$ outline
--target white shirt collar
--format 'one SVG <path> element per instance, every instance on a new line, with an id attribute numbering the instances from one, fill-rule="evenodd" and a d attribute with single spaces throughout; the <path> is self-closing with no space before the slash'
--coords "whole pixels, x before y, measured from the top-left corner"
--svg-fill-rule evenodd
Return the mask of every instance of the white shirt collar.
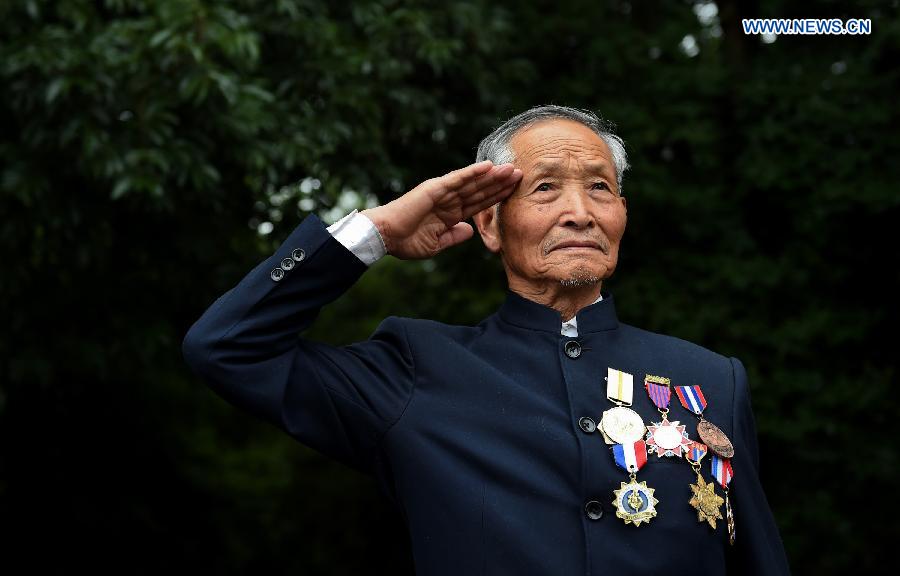
<path id="1" fill-rule="evenodd" d="M 561 334 L 566 336 L 573 337 L 578 337 L 577 324 L 577 314 L 569 320 L 562 323 L 561 330 Z M 602 294 L 592 303 L 593 304 L 602 300 Z"/>

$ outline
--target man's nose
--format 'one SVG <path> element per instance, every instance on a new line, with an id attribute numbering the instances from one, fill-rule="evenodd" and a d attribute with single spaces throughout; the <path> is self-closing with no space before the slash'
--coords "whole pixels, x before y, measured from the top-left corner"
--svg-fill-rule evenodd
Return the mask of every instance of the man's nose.
<path id="1" fill-rule="evenodd" d="M 586 191 L 575 188 L 567 189 L 564 195 L 566 206 L 562 215 L 563 225 L 566 226 L 580 228 L 588 227 L 593 225 L 594 220 L 590 211 L 590 198 Z"/>

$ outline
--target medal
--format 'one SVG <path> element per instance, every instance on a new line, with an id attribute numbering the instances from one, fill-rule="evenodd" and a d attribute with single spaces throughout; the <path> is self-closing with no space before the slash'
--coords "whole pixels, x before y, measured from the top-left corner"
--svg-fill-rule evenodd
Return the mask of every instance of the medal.
<path id="1" fill-rule="evenodd" d="M 601 424 L 604 434 L 616 443 L 623 443 L 634 442 L 643 438 L 645 430 L 644 423 L 638 414 L 629 408 L 618 406 L 604 412 L 601 420 Z"/>
<path id="2" fill-rule="evenodd" d="M 658 514 L 654 506 L 659 502 L 654 496 L 655 489 L 647 487 L 646 481 L 637 482 L 635 473 L 647 463 L 647 451 L 645 442 L 640 440 L 635 442 L 626 444 L 617 444 L 613 446 L 613 453 L 616 464 L 629 473 L 630 482 L 621 482 L 620 489 L 614 491 L 615 498 L 612 502 L 617 509 L 616 516 L 624 520 L 625 524 L 633 524 L 638 527 L 641 522 L 647 523 Z"/>
<path id="3" fill-rule="evenodd" d="M 648 426 L 647 441 L 648 449 L 651 453 L 655 453 L 659 457 L 680 457 L 684 451 L 686 451 L 691 441 L 688 436 L 685 425 L 680 425 L 680 421 L 669 421 L 664 414 L 663 420 L 659 423 L 654 423 Z"/>
<path id="4" fill-rule="evenodd" d="M 725 493 L 726 523 L 729 535 L 729 542 L 732 546 L 735 541 L 735 524 L 733 510 L 730 503 L 729 494 L 729 484 L 733 477 L 733 469 L 729 459 L 724 459 L 714 454 L 711 459 L 711 471 L 717 482 L 722 486 Z"/>
<path id="5" fill-rule="evenodd" d="M 703 417 L 703 412 L 707 406 L 707 402 L 699 386 L 675 386 L 676 393 L 683 407 L 696 415 L 699 420 L 697 431 L 699 438 L 715 453 L 723 458 L 730 458 L 734 456 L 734 449 L 731 442 L 723 431 Z"/>
<path id="6" fill-rule="evenodd" d="M 715 486 L 714 482 L 706 483 L 701 474 L 701 461 L 708 451 L 707 446 L 694 441 L 684 457 L 689 461 L 697 476 L 696 484 L 691 484 L 692 497 L 688 503 L 696 509 L 699 522 L 707 521 L 711 528 L 716 529 L 716 519 L 722 519 L 720 508 L 724 500 L 715 493 Z"/>
<path id="7" fill-rule="evenodd" d="M 617 406 L 605 411 L 598 426 L 607 444 L 630 444 L 642 439 L 646 430 L 642 419 L 635 411 L 627 407 L 632 405 L 633 397 L 633 375 L 612 368 L 608 368 L 608 374 L 606 378 L 607 388 L 607 398 Z"/>
<path id="8" fill-rule="evenodd" d="M 645 380 L 645 387 L 651 400 L 662 416 L 662 421 L 658 423 L 652 423 L 647 429 L 646 439 L 649 453 L 655 453 L 659 457 L 680 457 L 682 452 L 686 452 L 691 443 L 687 433 L 685 425 L 680 425 L 680 421 L 669 421 L 667 417 L 671 396 L 670 379 L 647 374 Z"/>

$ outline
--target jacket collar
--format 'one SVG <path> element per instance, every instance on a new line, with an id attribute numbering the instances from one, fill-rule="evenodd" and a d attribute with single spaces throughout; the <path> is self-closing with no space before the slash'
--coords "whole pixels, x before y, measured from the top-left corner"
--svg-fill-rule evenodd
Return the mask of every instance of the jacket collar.
<path id="1" fill-rule="evenodd" d="M 560 334 L 563 321 L 559 312 L 552 308 L 526 298 L 514 292 L 507 288 L 505 300 L 498 311 L 500 318 L 510 324 L 524 328 Z M 579 335 L 589 333 L 617 329 L 619 323 L 616 315 L 614 301 L 611 294 L 601 291 L 602 299 L 583 308 L 577 312 L 576 317 Z"/>

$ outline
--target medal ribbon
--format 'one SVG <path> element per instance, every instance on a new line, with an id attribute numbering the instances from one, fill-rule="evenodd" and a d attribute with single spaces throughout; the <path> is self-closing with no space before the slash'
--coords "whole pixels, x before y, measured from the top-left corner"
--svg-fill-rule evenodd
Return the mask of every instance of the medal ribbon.
<path id="1" fill-rule="evenodd" d="M 671 390 L 669 386 L 657 384 L 651 382 L 645 381 L 645 386 L 651 400 L 659 410 L 666 410 L 671 400 Z"/>
<path id="2" fill-rule="evenodd" d="M 711 471 L 716 480 L 723 488 L 727 490 L 729 484 L 733 477 L 733 469 L 729 459 L 722 458 L 717 455 L 713 454 L 711 461 Z"/>
<path id="3" fill-rule="evenodd" d="M 701 416 L 707 405 L 707 402 L 698 384 L 693 386 L 675 386 L 676 393 L 683 407 L 688 410 L 699 416 Z"/>
<path id="4" fill-rule="evenodd" d="M 633 375 L 613 368 L 608 368 L 607 381 L 607 398 L 617 404 L 628 406 L 632 406 L 633 392 Z"/>
<path id="5" fill-rule="evenodd" d="M 615 461 L 618 466 L 633 475 L 647 463 L 647 454 L 646 445 L 643 439 L 630 444 L 617 444 L 613 446 L 613 452 Z"/>
<path id="6" fill-rule="evenodd" d="M 690 462 L 694 463 L 699 464 L 702 459 L 706 455 L 708 451 L 708 447 L 704 444 L 699 442 L 693 441 L 686 455 L 686 457 Z"/>

